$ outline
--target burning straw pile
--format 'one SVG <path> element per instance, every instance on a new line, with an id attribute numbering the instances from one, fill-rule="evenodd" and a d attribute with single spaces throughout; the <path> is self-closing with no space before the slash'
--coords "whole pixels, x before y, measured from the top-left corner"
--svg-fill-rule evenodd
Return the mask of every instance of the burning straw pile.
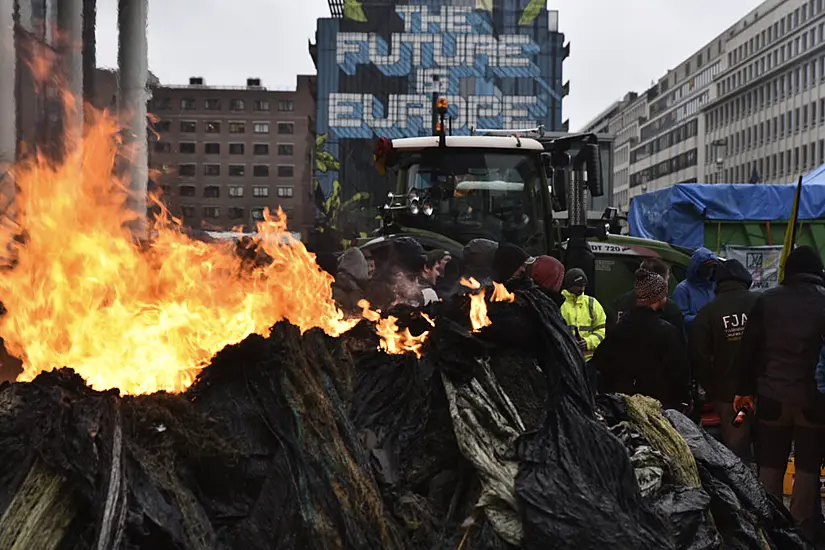
<path id="1" fill-rule="evenodd" d="M 515 302 L 489 303 L 489 326 L 475 333 L 469 323 L 469 299 L 436 306 L 434 326 L 413 311 L 395 312 L 413 334 L 430 331 L 420 359 L 413 354 L 389 355 L 377 350 L 379 340 L 368 321 L 338 339 L 314 329 L 304 333 L 282 321 L 267 338 L 255 335 L 220 352 L 185 393 L 119 397 L 117 391 L 94 392 L 70 369 L 40 374 L 32 382 L 5 385 L 0 391 L 0 548 L 27 548 L 449 549 L 641 548 L 804 548 L 786 517 L 768 497 L 745 466 L 678 413 L 661 414 L 656 404 L 642 398 L 601 396 L 598 408 L 588 394 L 582 360 L 557 311 L 541 292 L 525 283 L 515 290 Z M 376 350 L 350 354 L 347 348 Z"/>

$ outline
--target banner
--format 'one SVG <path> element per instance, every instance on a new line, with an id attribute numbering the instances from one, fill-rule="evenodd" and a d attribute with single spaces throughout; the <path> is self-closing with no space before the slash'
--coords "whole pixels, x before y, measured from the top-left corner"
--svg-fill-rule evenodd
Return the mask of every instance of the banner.
<path id="1" fill-rule="evenodd" d="M 753 279 L 752 290 L 763 290 L 777 286 L 779 281 L 779 269 L 783 246 L 756 246 L 750 247 L 730 245 L 726 245 L 722 255 L 727 259 L 735 259 L 742 263 L 751 274 Z"/>

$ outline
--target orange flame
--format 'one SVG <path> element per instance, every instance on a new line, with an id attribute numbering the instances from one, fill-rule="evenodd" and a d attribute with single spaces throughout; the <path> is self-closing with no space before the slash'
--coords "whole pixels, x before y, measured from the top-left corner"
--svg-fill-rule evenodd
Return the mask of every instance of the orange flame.
<path id="1" fill-rule="evenodd" d="M 420 358 L 423 345 L 429 335 L 429 331 L 424 332 L 418 336 L 413 336 L 408 328 L 400 331 L 397 325 L 398 318 L 393 316 L 382 318 L 379 311 L 374 311 L 366 300 L 361 300 L 357 305 L 363 309 L 363 318 L 376 323 L 376 330 L 381 339 L 380 349 L 389 354 L 402 354 L 411 352 Z M 433 320 L 425 314 L 421 313 L 431 326 L 435 326 Z"/>
<path id="2" fill-rule="evenodd" d="M 275 260 L 268 266 L 245 270 L 230 244 L 209 244 L 189 239 L 165 213 L 153 224 L 153 241 L 142 251 L 124 225 L 132 216 L 123 208 L 129 195 L 124 181 L 112 175 L 118 150 L 116 122 L 109 116 L 90 113 L 91 124 L 82 144 L 70 152 L 64 163 L 56 166 L 38 155 L 12 171 L 20 190 L 15 201 L 20 213 L 16 224 L 0 223 L 0 234 L 17 263 L 0 274 L 0 297 L 9 311 L 0 322 L 0 332 L 10 352 L 24 360 L 23 381 L 32 380 L 39 372 L 70 365 L 96 389 L 119 388 L 126 393 L 146 393 L 160 390 L 181 391 L 191 384 L 198 372 L 217 351 L 254 333 L 266 335 L 273 324 L 285 319 L 304 330 L 316 327 L 335 337 L 355 325 L 358 319 L 346 319 L 332 300 L 331 277 L 317 266 L 314 256 L 286 232 L 286 219 L 280 211 L 258 225 L 264 251 Z M 402 345 L 386 343 L 388 352 L 420 350 L 407 334 L 391 335 L 392 323 L 386 323 L 386 335 L 401 338 Z M 12 235 L 25 230 L 26 244 L 14 243 Z"/>
<path id="3" fill-rule="evenodd" d="M 515 295 L 508 290 L 504 285 L 496 282 L 493 283 L 494 290 L 490 300 L 493 302 L 515 302 Z"/>
<path id="4" fill-rule="evenodd" d="M 486 290 L 482 289 L 478 292 L 470 293 L 471 304 L 470 302 L 470 316 L 471 324 L 473 328 L 473 332 L 477 332 L 487 326 L 491 325 L 491 321 L 487 315 L 487 305 L 485 299 Z M 472 278 L 468 279 L 462 277 L 460 284 L 473 290 L 481 289 L 481 285 L 476 279 Z"/>

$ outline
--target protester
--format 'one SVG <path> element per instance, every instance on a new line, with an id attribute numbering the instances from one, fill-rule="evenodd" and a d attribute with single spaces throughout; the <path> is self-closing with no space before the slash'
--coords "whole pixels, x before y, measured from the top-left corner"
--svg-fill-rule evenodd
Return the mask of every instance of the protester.
<path id="1" fill-rule="evenodd" d="M 565 267 L 560 261 L 551 256 L 537 256 L 528 272 L 534 281 L 560 308 L 565 299 L 561 292 L 565 273 Z"/>
<path id="2" fill-rule="evenodd" d="M 473 278 L 479 282 L 483 286 L 490 284 L 493 279 L 493 265 L 499 245 L 497 242 L 486 239 L 473 239 L 464 247 L 462 255 L 464 268 L 463 272 L 463 276 L 468 279 Z"/>
<path id="3" fill-rule="evenodd" d="M 626 293 L 620 296 L 615 300 L 611 309 L 614 313 L 613 319 L 609 319 L 608 326 L 608 334 L 619 320 L 630 311 L 636 307 L 636 300 L 635 289 L 631 289 Z M 663 319 L 676 327 L 684 334 L 684 322 L 681 309 L 677 303 L 671 299 L 667 299 L 665 306 L 657 312 Z M 641 264 L 639 268 L 659 274 L 668 283 L 670 276 L 670 266 L 658 258 L 647 258 Z"/>
<path id="4" fill-rule="evenodd" d="M 719 259 L 708 249 L 701 247 L 694 252 L 689 262 L 685 279 L 679 283 L 674 291 L 672 298 L 681 309 L 687 334 L 690 334 L 691 326 L 696 315 L 701 308 L 713 299 L 715 291 L 714 274 Z"/>
<path id="5" fill-rule="evenodd" d="M 584 354 L 586 361 L 590 361 L 594 352 L 604 339 L 606 328 L 606 314 L 600 303 L 593 297 L 585 294 L 585 290 L 588 280 L 583 270 L 576 268 L 568 270 L 564 278 L 562 294 L 565 300 L 561 306 L 561 313 L 567 323 L 573 330 L 580 348 Z"/>
<path id="6" fill-rule="evenodd" d="M 785 278 L 778 287 L 766 290 L 758 298 L 749 316 L 737 361 L 738 389 L 734 402 L 734 410 L 756 411 L 757 432 L 756 455 L 759 466 L 759 477 L 766 490 L 782 499 L 784 476 L 792 447 L 795 459 L 795 478 L 790 506 L 791 514 L 805 536 L 813 541 L 816 529 L 817 514 L 816 505 L 825 432 L 825 409 L 818 393 L 815 372 L 825 333 L 825 285 L 822 260 L 812 247 L 802 246 L 792 251 L 785 264 Z"/>
<path id="7" fill-rule="evenodd" d="M 369 267 L 365 256 L 359 248 L 354 247 L 348 249 L 339 257 L 337 271 L 332 286 L 333 298 L 342 310 L 349 313 L 357 312 L 361 310 L 358 305 L 359 301 L 365 298 L 364 290 L 369 278 Z"/>
<path id="8" fill-rule="evenodd" d="M 506 283 L 511 279 L 519 275 L 524 274 L 528 266 L 536 260 L 518 246 L 508 243 L 500 244 L 496 250 L 493 261 L 493 276 L 494 280 L 502 284 Z"/>
<path id="9" fill-rule="evenodd" d="M 390 241 L 388 246 L 382 251 L 384 258 L 382 262 L 377 262 L 376 271 L 367 290 L 367 300 L 376 308 L 385 311 L 399 304 L 404 304 L 414 307 L 421 307 L 424 303 L 424 297 L 417 278 L 423 271 L 426 260 L 426 254 L 421 244 L 416 240 L 410 237 L 400 237 Z"/>
<path id="10" fill-rule="evenodd" d="M 439 278 L 443 277 L 446 265 L 450 260 L 450 254 L 445 250 L 436 249 L 426 253 L 424 266 L 419 281 L 424 299 L 424 306 L 440 299 L 435 289 Z"/>
<path id="11" fill-rule="evenodd" d="M 595 351 L 591 366 L 599 373 L 599 390 L 605 393 L 641 394 L 659 400 L 665 408 L 684 411 L 690 399 L 689 364 L 685 341 L 677 328 L 661 318 L 660 312 L 667 302 L 667 283 L 659 274 L 643 269 L 635 271 L 634 284 L 637 306 L 629 311 Z"/>
<path id="12" fill-rule="evenodd" d="M 705 400 L 711 402 L 721 419 L 722 441 L 727 447 L 744 460 L 751 456 L 750 418 L 746 418 L 743 424 L 736 427 L 731 424 L 736 414 L 731 406 L 737 387 L 735 362 L 748 318 L 759 295 L 749 290 L 752 283 L 752 276 L 741 263 L 735 259 L 720 262 L 716 272 L 716 297 L 699 311 L 693 323 L 690 345 L 694 370 L 706 394 Z"/>

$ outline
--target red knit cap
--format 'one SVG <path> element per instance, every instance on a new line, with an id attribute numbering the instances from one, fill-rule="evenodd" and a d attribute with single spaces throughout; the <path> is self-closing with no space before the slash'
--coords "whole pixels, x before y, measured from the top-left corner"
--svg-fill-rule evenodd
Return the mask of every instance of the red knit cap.
<path id="1" fill-rule="evenodd" d="M 532 278 L 538 285 L 556 292 L 560 292 L 565 272 L 565 267 L 560 261 L 553 257 L 544 255 L 537 257 L 532 267 Z"/>

